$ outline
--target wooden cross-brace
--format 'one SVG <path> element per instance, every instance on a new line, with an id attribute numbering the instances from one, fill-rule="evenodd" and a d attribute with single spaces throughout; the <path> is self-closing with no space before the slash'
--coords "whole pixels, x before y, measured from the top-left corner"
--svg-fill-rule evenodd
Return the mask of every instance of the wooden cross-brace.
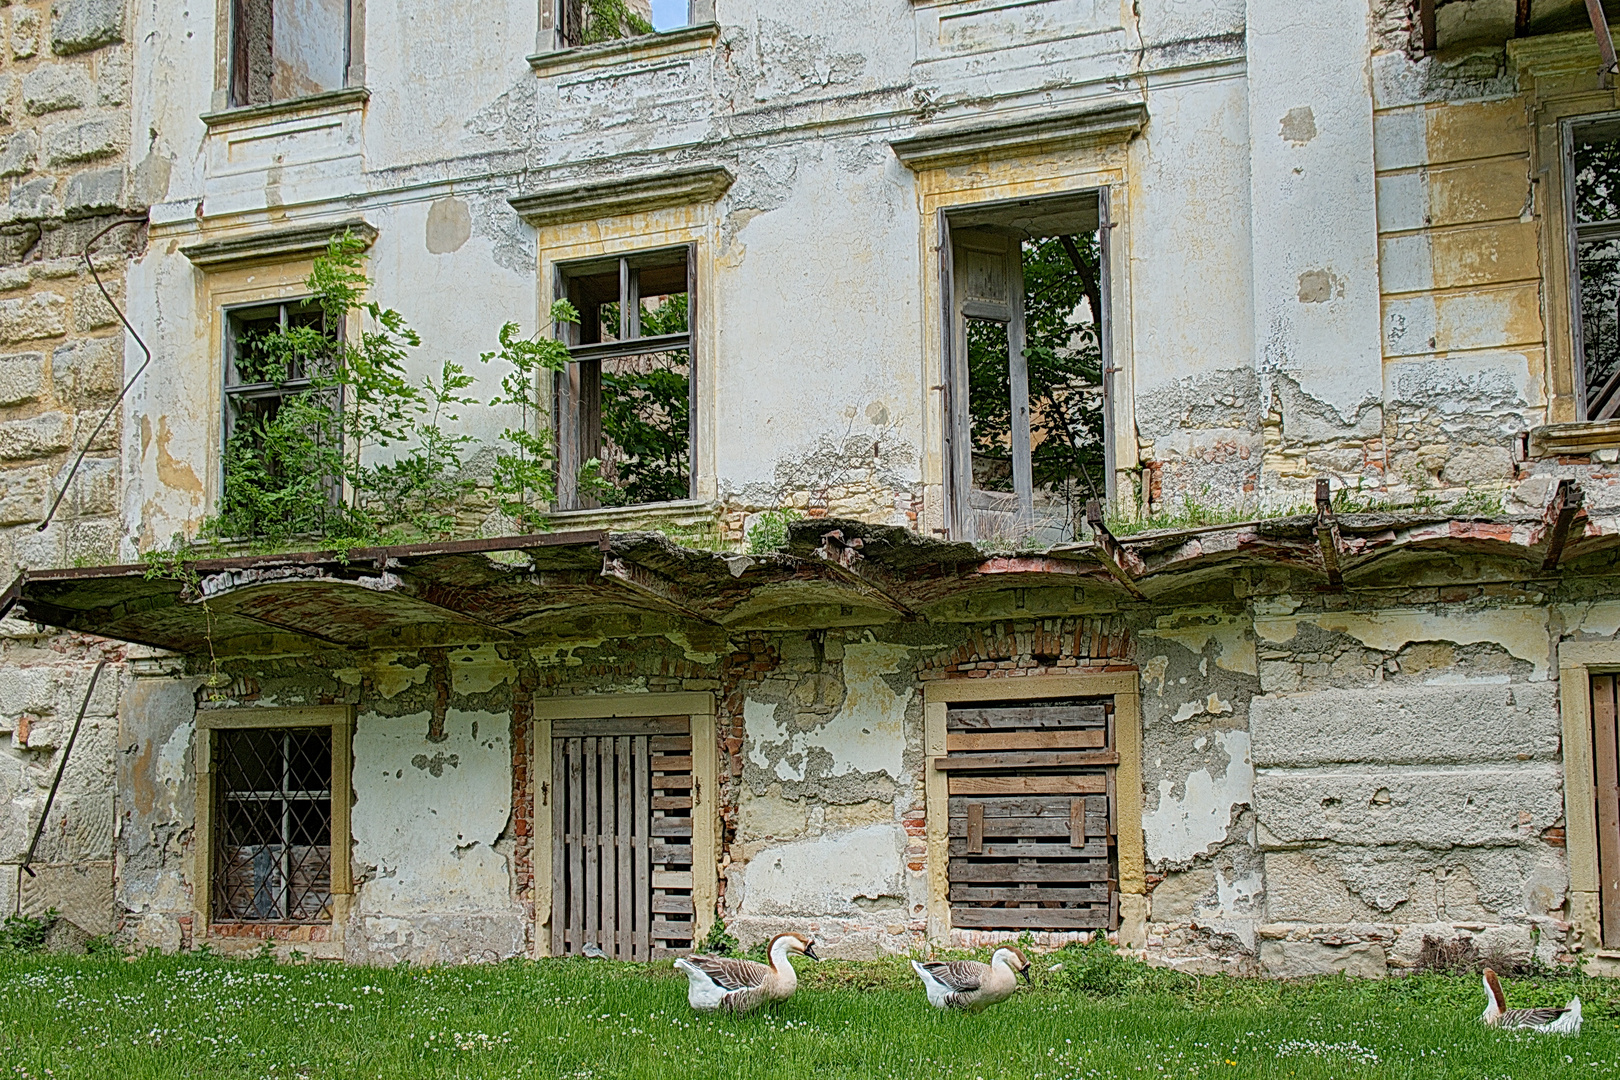
<path id="1" fill-rule="evenodd" d="M 1330 484 L 1326 478 L 1317 478 L 1315 499 L 1317 511 L 1316 534 L 1324 566 L 1330 585 L 1333 589 L 1342 589 L 1344 585 L 1341 560 L 1343 549 L 1342 537 L 1333 512 Z"/>
<path id="2" fill-rule="evenodd" d="M 1548 528 L 1548 545 L 1542 568 L 1543 573 L 1555 572 L 1563 556 L 1573 522 L 1583 513 L 1584 492 L 1572 479 L 1562 479 L 1559 484 L 1544 514 L 1544 520 Z"/>
<path id="3" fill-rule="evenodd" d="M 1094 534 L 1099 560 L 1110 575 L 1137 600 L 1147 600 L 1126 568 L 1125 549 L 1107 528 L 1101 502 L 1093 498 L 1086 504 L 1086 520 Z"/>

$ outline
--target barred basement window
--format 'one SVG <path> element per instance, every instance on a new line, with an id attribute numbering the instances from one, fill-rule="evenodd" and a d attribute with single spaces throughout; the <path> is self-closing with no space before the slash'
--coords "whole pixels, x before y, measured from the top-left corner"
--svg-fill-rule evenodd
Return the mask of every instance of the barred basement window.
<path id="1" fill-rule="evenodd" d="M 574 363 L 558 378 L 558 509 L 641 505 L 687 499 L 692 496 L 692 417 L 695 388 L 692 329 L 694 315 L 691 248 L 679 247 L 560 266 L 559 295 L 569 300 L 580 313 L 580 324 L 564 328 Z"/>
<path id="2" fill-rule="evenodd" d="M 1620 418 L 1620 116 L 1572 124 L 1566 131 L 1566 200 L 1570 208 L 1571 262 L 1575 279 L 1575 387 L 1582 420 L 1601 421 Z"/>
<path id="3" fill-rule="evenodd" d="M 211 913 L 213 922 L 326 922 L 332 918 L 332 750 L 333 736 L 331 727 L 225 729 L 214 732 L 215 790 Z"/>

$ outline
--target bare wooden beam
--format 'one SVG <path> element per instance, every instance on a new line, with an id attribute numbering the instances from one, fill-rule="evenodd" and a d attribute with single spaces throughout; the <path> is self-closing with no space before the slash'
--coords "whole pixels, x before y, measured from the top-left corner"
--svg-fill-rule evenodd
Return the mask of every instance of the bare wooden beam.
<path id="1" fill-rule="evenodd" d="M 1437 49 L 1437 30 L 1435 10 L 1436 0 L 1420 0 L 1419 11 L 1419 19 L 1422 36 L 1422 44 L 1425 55 L 1434 53 Z"/>
<path id="2" fill-rule="evenodd" d="M 1126 569 L 1125 551 L 1123 547 L 1107 528 L 1101 502 L 1096 499 L 1088 500 L 1086 508 L 1086 520 L 1094 534 L 1099 560 L 1110 575 L 1137 600 L 1147 599 Z"/>
<path id="3" fill-rule="evenodd" d="M 1586 0 L 1586 5 L 1596 37 L 1602 65 L 1599 72 L 1601 85 L 1605 88 L 1610 88 L 1617 65 L 1615 48 L 1609 26 L 1600 0 Z"/>
<path id="4" fill-rule="evenodd" d="M 1542 568 L 1543 573 L 1555 572 L 1562 558 L 1573 523 L 1583 510 L 1584 492 L 1572 479 L 1561 479 L 1544 515 L 1548 530 L 1548 545 Z"/>
<path id="5" fill-rule="evenodd" d="M 1341 560 L 1342 540 L 1333 511 L 1330 484 L 1326 478 L 1319 478 L 1316 482 L 1316 497 L 1317 517 L 1316 532 L 1324 566 L 1331 588 L 1343 589 L 1343 580 Z"/>
<path id="6" fill-rule="evenodd" d="M 1528 35 L 1530 22 L 1532 17 L 1533 0 L 1516 0 L 1515 25 L 1515 37 L 1524 37 Z"/>

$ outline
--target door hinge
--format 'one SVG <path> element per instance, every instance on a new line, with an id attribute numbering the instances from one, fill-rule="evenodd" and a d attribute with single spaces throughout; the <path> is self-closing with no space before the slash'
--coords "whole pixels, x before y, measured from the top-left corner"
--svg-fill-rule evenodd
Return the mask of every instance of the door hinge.
<path id="1" fill-rule="evenodd" d="M 549 782 L 542 781 L 540 786 L 541 794 L 541 806 L 549 806 Z"/>

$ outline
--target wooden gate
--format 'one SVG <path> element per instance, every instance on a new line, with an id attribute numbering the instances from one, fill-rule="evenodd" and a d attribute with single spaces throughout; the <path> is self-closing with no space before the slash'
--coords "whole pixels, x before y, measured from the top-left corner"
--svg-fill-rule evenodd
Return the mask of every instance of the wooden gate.
<path id="1" fill-rule="evenodd" d="M 1116 929 L 1118 925 L 1115 769 L 1117 762 L 1112 699 L 953 704 L 947 712 L 946 757 L 935 761 L 936 768 L 949 774 L 949 896 L 952 926 L 967 929 L 1050 930 Z"/>
<path id="2" fill-rule="evenodd" d="M 551 955 L 578 954 L 591 943 L 615 959 L 643 961 L 688 953 L 694 945 L 692 739 L 688 716 L 557 721 L 552 724 L 553 839 Z"/>
<path id="3" fill-rule="evenodd" d="M 1616 732 L 1620 711 L 1620 676 L 1613 674 L 1597 674 L 1590 678 L 1593 758 L 1600 887 L 1601 933 L 1604 944 L 1612 948 L 1620 944 L 1620 732 Z"/>

